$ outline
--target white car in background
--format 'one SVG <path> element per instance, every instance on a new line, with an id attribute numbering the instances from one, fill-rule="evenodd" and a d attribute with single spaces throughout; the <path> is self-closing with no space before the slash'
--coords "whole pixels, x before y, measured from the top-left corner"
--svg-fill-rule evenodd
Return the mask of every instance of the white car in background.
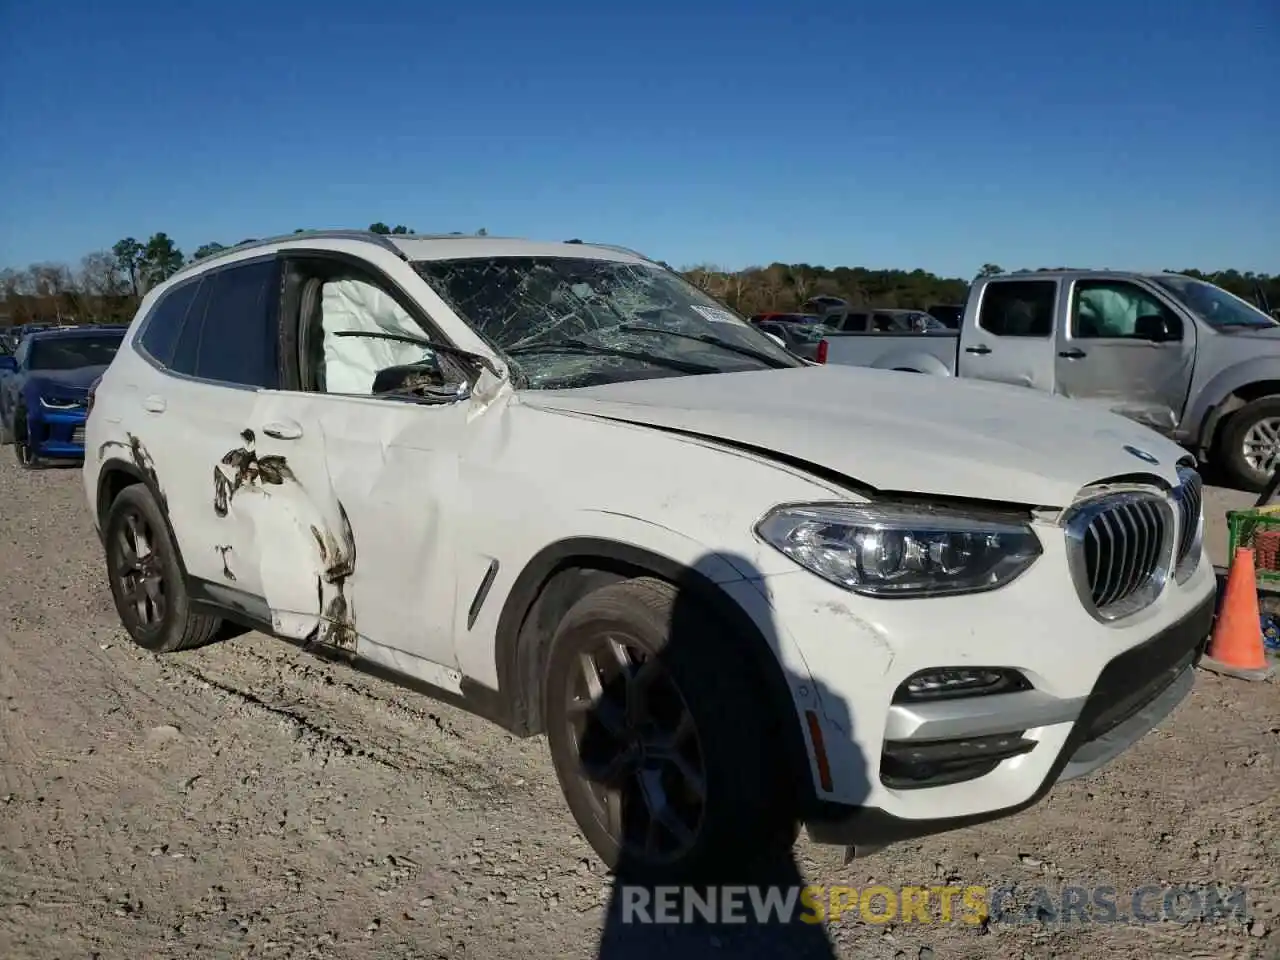
<path id="1" fill-rule="evenodd" d="M 1202 545 L 1199 480 L 1178 446 L 1121 417 L 1012 388 L 804 363 L 669 270 L 631 251 L 589 244 L 324 232 L 258 242 L 199 261 L 149 292 L 93 398 L 83 478 L 121 620 L 139 646 L 166 653 L 208 642 L 224 620 L 255 628 L 468 708 L 521 735 L 545 734 L 570 810 L 606 863 L 635 878 L 678 882 L 720 875 L 789 846 L 800 822 L 818 842 L 868 848 L 1010 815 L 1039 800 L 1055 782 L 1098 768 L 1138 740 L 1185 696 L 1211 622 L 1215 582 Z"/>

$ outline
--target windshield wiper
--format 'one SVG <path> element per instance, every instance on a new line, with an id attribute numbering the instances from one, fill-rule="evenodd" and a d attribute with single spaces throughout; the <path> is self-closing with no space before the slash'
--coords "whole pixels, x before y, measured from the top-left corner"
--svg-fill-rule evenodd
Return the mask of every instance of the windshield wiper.
<path id="1" fill-rule="evenodd" d="M 362 331 L 338 331 L 331 334 L 336 337 L 356 337 L 385 340 L 416 345 L 428 349 L 482 365 L 497 377 L 502 378 L 502 374 L 496 366 L 484 356 L 447 344 L 416 336 L 382 332 Z"/>
<path id="2" fill-rule="evenodd" d="M 774 368 L 787 368 L 790 364 L 749 347 L 737 344 L 714 335 L 689 333 L 660 327 L 635 324 L 622 324 L 617 329 L 624 332 L 640 332 L 655 333 L 695 341 L 730 351 L 756 360 Z"/>
<path id="3" fill-rule="evenodd" d="M 641 351 L 633 351 L 604 346 L 577 339 L 566 339 L 550 343 L 537 343 L 505 350 L 507 354 L 515 356 L 523 354 L 542 353 L 580 353 L 584 354 L 614 356 L 662 366 L 692 374 L 720 373 L 720 368 L 711 365 L 676 359 Z"/>

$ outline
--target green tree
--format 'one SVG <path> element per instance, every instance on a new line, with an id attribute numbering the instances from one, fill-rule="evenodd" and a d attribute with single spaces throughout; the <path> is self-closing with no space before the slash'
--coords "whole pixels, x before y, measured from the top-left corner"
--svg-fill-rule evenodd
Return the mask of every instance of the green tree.
<path id="1" fill-rule="evenodd" d="M 135 297 L 140 296 L 140 285 L 142 278 L 143 261 L 145 252 L 143 246 L 134 237 L 127 237 L 116 242 L 112 248 L 112 253 L 127 279 L 131 293 Z"/>
<path id="2" fill-rule="evenodd" d="M 1004 272 L 1003 268 L 998 265 L 991 263 L 985 263 L 980 269 L 976 278 L 984 278 L 994 276 Z"/>
<path id="3" fill-rule="evenodd" d="M 216 242 L 210 242 L 198 247 L 192 255 L 192 262 L 200 260 L 216 254 L 227 249 L 223 244 Z"/>
<path id="4" fill-rule="evenodd" d="M 157 232 L 149 239 L 143 252 L 142 265 L 142 273 L 149 287 L 162 282 L 182 267 L 185 262 L 184 256 L 167 234 L 163 232 Z"/>
<path id="5" fill-rule="evenodd" d="M 384 223 L 380 221 L 371 224 L 368 228 L 371 233 L 386 235 L 392 232 L 391 228 Z"/>

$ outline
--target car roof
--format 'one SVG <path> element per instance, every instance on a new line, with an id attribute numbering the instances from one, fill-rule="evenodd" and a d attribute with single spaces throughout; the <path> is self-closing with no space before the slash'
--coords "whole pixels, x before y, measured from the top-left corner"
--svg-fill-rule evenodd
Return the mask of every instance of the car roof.
<path id="1" fill-rule="evenodd" d="M 166 279 L 166 284 L 242 259 L 255 252 L 267 254 L 277 249 L 305 248 L 310 241 L 345 241 L 376 245 L 407 261 L 526 256 L 578 258 L 652 264 L 652 260 L 633 250 L 609 244 L 585 243 L 579 240 L 551 241 L 451 234 L 434 235 L 414 234 L 384 234 L 358 230 L 315 230 L 250 241 L 218 252 L 188 264 Z"/>

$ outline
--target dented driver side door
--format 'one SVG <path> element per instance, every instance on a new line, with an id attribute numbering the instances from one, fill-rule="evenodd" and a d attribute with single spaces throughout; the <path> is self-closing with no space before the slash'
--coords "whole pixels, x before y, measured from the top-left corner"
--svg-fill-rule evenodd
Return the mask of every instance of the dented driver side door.
<path id="1" fill-rule="evenodd" d="M 260 394 L 255 416 L 257 457 L 279 477 L 255 516 L 255 546 L 263 589 L 277 633 L 301 639 L 311 637 L 338 652 L 363 657 L 438 686 L 453 688 L 458 680 L 452 628 L 455 599 L 454 525 L 458 500 L 458 453 L 468 402 L 436 407 L 370 397 L 271 392 Z"/>
<path id="2" fill-rule="evenodd" d="M 455 528 L 460 507 L 459 460 L 471 405 L 464 392 L 451 400 L 429 400 L 408 392 L 390 396 L 376 381 L 380 370 L 434 361 L 433 351 L 396 338 L 439 337 L 410 296 L 386 275 L 357 260 L 307 253 L 287 257 L 280 313 L 285 389 L 260 392 L 245 434 L 247 445 L 232 457 L 245 463 L 257 577 L 277 634 L 314 641 L 340 654 L 359 657 L 455 692 L 460 681 L 452 629 L 456 599 Z"/>

